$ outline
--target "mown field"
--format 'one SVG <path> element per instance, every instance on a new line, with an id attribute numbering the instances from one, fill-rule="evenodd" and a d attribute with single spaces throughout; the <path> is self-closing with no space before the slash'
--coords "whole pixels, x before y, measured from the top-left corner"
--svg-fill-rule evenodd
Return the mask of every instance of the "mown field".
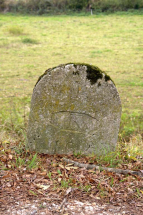
<path id="1" fill-rule="evenodd" d="M 71 62 L 83 62 L 92 64 L 107 72 L 114 81 L 120 95 L 122 103 L 122 118 L 119 136 L 119 141 L 125 140 L 129 141 L 131 135 L 137 144 L 142 142 L 143 130 L 143 41 L 143 15 L 137 15 L 130 13 L 118 13 L 114 14 L 106 15 L 80 16 L 35 16 L 4 14 L 0 14 L 0 141 L 15 141 L 21 137 L 22 142 L 25 138 L 31 97 L 34 86 L 39 76 L 48 68 L 61 64 Z"/>

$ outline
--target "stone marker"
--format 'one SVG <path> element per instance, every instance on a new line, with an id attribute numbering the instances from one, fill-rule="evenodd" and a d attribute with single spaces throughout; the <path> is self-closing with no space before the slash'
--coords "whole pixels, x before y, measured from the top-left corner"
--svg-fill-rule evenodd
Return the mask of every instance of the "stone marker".
<path id="1" fill-rule="evenodd" d="M 30 149 L 38 152 L 52 154 L 56 153 L 58 154 L 62 154 L 74 152 L 80 152 L 84 154 L 101 154 L 112 151 L 114 150 L 117 142 L 119 128 L 121 115 L 121 103 L 119 95 L 113 82 L 107 74 L 106 74 L 97 67 L 85 64 L 80 64 L 68 63 L 70 64 L 60 65 L 54 68 L 48 70 L 40 77 L 35 86 L 33 92 L 31 104 L 31 109 L 29 118 L 28 135 L 28 145 Z"/>

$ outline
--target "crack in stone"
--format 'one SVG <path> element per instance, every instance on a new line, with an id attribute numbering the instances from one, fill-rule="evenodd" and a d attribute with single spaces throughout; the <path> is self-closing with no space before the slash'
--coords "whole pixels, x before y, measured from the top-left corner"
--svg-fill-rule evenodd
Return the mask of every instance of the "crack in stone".
<path id="1" fill-rule="evenodd" d="M 68 132 L 75 133 L 84 134 L 84 132 L 77 131 L 65 129 L 58 129 L 60 128 L 55 125 L 51 123 L 46 123 L 49 125 L 50 125 L 58 130 L 57 133 L 60 132 Z"/>
<path id="2" fill-rule="evenodd" d="M 58 129 L 60 128 L 51 123 L 48 123 L 48 125 L 50 125 L 58 130 L 57 133 L 62 132 L 69 132 L 74 133 L 85 134 L 85 132 L 78 131 L 66 129 Z M 92 134 L 88 134 L 87 132 L 87 137 L 94 136 Z"/>
<path id="3" fill-rule="evenodd" d="M 86 134 L 83 132 L 77 131 L 65 129 L 61 129 L 58 131 L 63 132 L 69 132 L 73 133 Z"/>
<path id="4" fill-rule="evenodd" d="M 81 113 L 72 111 L 59 111 L 57 112 L 53 112 L 52 114 L 65 113 L 75 114 L 84 115 L 92 118 L 98 121 L 97 119 L 89 114 L 85 113 Z"/>

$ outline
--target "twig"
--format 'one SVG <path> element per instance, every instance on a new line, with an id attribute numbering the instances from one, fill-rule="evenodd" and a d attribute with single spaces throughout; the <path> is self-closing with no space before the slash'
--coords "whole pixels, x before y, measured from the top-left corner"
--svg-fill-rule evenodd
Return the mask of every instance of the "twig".
<path id="1" fill-rule="evenodd" d="M 58 209 L 60 212 L 62 209 L 62 213 L 64 211 L 64 207 L 67 201 L 67 200 L 69 193 L 70 193 L 76 189 L 70 187 L 70 188 L 67 189 L 65 196 L 61 204 Z"/>
<path id="2" fill-rule="evenodd" d="M 67 201 L 67 196 L 66 196 L 59 207 L 59 211 L 62 211 L 60 210 L 64 211 L 64 206 Z"/>
<path id="3" fill-rule="evenodd" d="M 90 169 L 101 170 L 105 170 L 109 172 L 113 172 L 115 173 L 127 175 L 128 174 L 135 175 L 139 175 L 137 176 L 143 177 L 143 173 L 140 171 L 125 170 L 121 169 L 112 168 L 106 167 L 102 167 L 97 165 L 85 164 L 74 161 L 69 159 L 63 158 L 63 161 L 67 163 L 71 163 L 75 166 L 82 168 Z"/>

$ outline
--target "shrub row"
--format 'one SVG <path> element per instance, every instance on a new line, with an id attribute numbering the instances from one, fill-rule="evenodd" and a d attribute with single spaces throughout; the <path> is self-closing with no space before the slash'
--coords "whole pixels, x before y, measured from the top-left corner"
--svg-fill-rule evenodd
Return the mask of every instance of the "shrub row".
<path id="1" fill-rule="evenodd" d="M 130 9 L 139 9 L 143 8 L 143 0 L 0 0 L 0 11 L 9 12 L 17 12 L 36 13 L 41 14 L 45 13 L 54 12 L 62 11 L 60 12 L 73 11 L 79 11 L 84 10 L 88 11 L 88 10 L 92 9 L 96 11 L 103 12 L 108 11 L 112 12 L 117 11 L 124 11 Z"/>

